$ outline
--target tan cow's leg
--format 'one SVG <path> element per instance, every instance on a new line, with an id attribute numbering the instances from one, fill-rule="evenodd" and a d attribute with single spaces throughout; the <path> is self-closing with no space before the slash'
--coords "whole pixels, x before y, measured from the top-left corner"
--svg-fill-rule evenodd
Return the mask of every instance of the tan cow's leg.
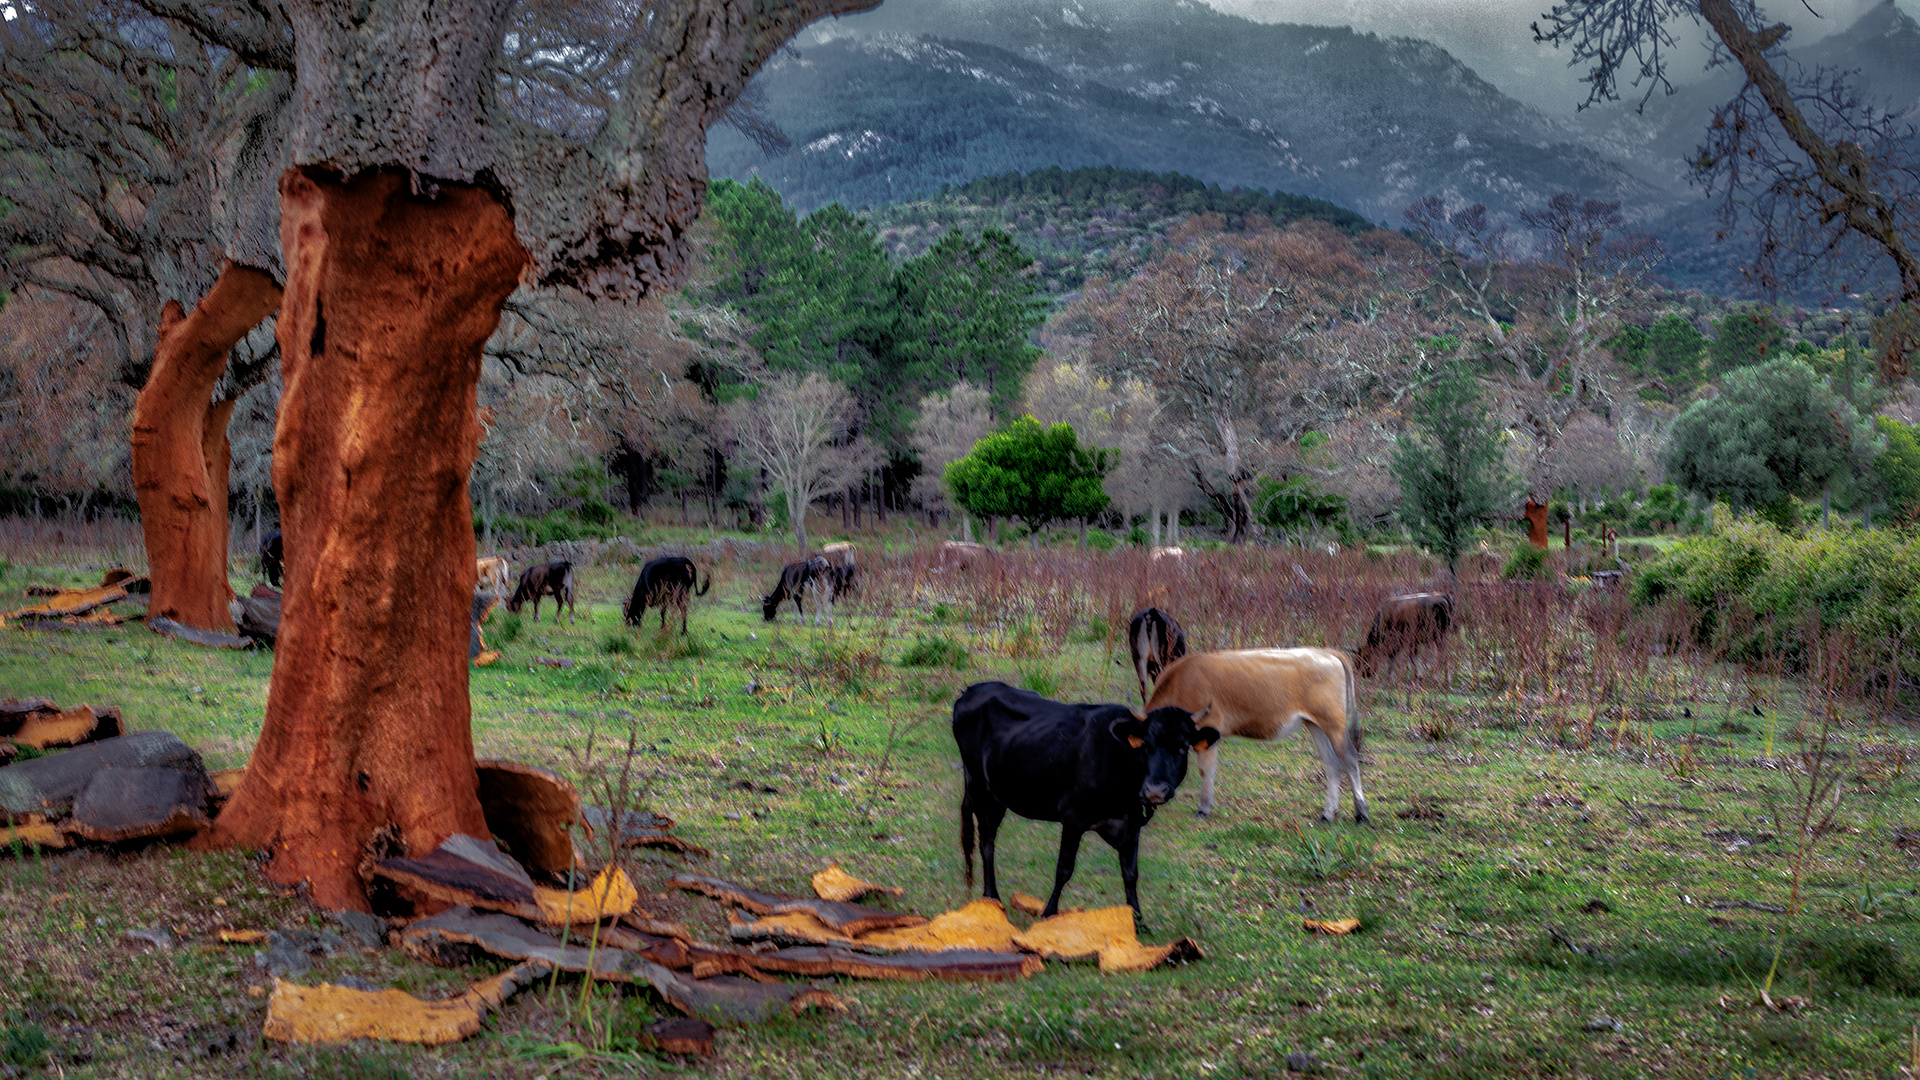
<path id="1" fill-rule="evenodd" d="M 1211 815 L 1214 807 L 1214 786 L 1217 767 L 1218 741 L 1203 750 L 1197 751 L 1194 755 L 1195 763 L 1201 778 L 1201 787 L 1199 803 L 1195 814 L 1203 817 Z"/>
<path id="2" fill-rule="evenodd" d="M 1321 817 L 1323 822 L 1331 823 L 1337 820 L 1343 762 L 1330 737 L 1319 726 L 1310 724 L 1308 728 L 1321 756 L 1326 780 L 1326 801 Z"/>

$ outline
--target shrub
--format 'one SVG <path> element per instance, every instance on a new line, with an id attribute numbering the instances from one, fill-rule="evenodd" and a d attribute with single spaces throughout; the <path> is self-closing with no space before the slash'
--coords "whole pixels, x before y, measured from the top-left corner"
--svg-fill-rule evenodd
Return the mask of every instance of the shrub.
<path id="1" fill-rule="evenodd" d="M 1118 541 L 1112 534 L 1098 529 L 1090 529 L 1087 534 L 1086 539 L 1087 546 L 1092 549 L 1103 552 L 1111 551 L 1116 545 Z"/>
<path id="2" fill-rule="evenodd" d="M 1528 544 L 1517 549 L 1502 569 L 1502 576 L 1507 580 L 1538 580 L 1546 575 L 1546 551 Z"/>
<path id="3" fill-rule="evenodd" d="M 966 669 L 970 664 L 970 657 L 966 649 L 957 641 L 945 634 L 931 636 L 919 635 L 901 656 L 900 665 L 904 667 L 942 667 L 956 669 Z"/>
<path id="4" fill-rule="evenodd" d="M 1920 677 L 1920 659 L 1896 643 L 1920 639 L 1920 538 L 1894 532 L 1848 529 L 1785 535 L 1755 514 L 1731 522 L 1712 534 L 1680 540 L 1669 554 L 1644 564 L 1635 578 L 1631 595 L 1641 606 L 1678 599 L 1694 613 L 1693 631 L 1699 644 L 1720 646 L 1732 659 L 1753 660 L 1770 653 L 1796 665 L 1806 654 L 1808 632 L 1849 636 L 1864 668 L 1898 652 L 1904 675 Z M 1726 612 L 1734 608 L 1752 614 L 1755 629 L 1735 641 Z"/>

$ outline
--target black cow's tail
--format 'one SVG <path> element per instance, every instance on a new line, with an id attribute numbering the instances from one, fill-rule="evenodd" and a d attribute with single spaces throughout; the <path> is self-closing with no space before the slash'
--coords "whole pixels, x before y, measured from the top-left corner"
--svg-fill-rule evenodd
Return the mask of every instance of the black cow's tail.
<path id="1" fill-rule="evenodd" d="M 971 892 L 974 882 L 975 815 L 970 794 L 963 794 L 961 805 L 961 818 L 960 839 L 963 856 L 964 878 L 967 889 Z"/>
<path id="2" fill-rule="evenodd" d="M 694 596 L 702 596 L 706 595 L 711 585 L 711 572 L 709 571 L 705 579 L 694 592 Z"/>

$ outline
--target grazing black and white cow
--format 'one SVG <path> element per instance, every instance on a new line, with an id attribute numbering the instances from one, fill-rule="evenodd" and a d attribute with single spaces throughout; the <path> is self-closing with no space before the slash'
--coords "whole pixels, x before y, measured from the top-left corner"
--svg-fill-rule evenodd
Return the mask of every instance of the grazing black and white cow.
<path id="1" fill-rule="evenodd" d="M 763 597 L 763 616 L 765 621 L 774 621 L 781 605 L 790 599 L 796 606 L 796 620 L 804 614 L 804 599 L 815 580 L 829 573 L 832 567 L 824 557 L 815 556 L 806 560 L 787 564 L 783 569 L 773 591 Z"/>
<path id="2" fill-rule="evenodd" d="M 1161 671 L 1174 660 L 1188 654 L 1183 628 L 1172 616 L 1157 607 L 1149 606 L 1134 613 L 1129 620 L 1128 641 L 1135 671 L 1138 677 L 1143 705 L 1150 696 L 1152 688 Z"/>
<path id="3" fill-rule="evenodd" d="M 996 681 L 968 686 L 954 703 L 952 724 L 965 775 L 961 808 L 961 842 L 968 886 L 972 885 L 975 830 L 978 826 L 986 897 L 998 899 L 995 858 L 997 832 L 1007 811 L 1035 820 L 1060 822 L 1062 828 L 1053 889 L 1043 914 L 1056 915 L 1062 893 L 1074 871 L 1083 833 L 1094 830 L 1118 852 L 1127 901 L 1138 914 L 1138 835 L 1157 807 L 1172 799 L 1185 775 L 1190 748 L 1207 748 L 1220 737 L 1215 729 L 1196 726 L 1206 716 L 1175 707 L 1155 710 L 1143 718 L 1124 705 L 1064 704 Z"/>
<path id="4" fill-rule="evenodd" d="M 711 583 L 711 574 L 696 590 L 697 572 L 694 562 L 683 556 L 665 556 L 651 560 L 644 564 L 629 599 L 623 607 L 625 620 L 630 625 L 640 625 L 647 607 L 660 607 L 660 626 L 664 628 L 669 608 L 676 608 L 681 616 L 681 633 L 687 633 L 689 597 L 706 595 Z"/>
<path id="5" fill-rule="evenodd" d="M 279 588 L 283 585 L 284 565 L 282 530 L 274 530 L 263 537 L 259 546 L 259 554 L 262 574 L 274 588 Z"/>
<path id="6" fill-rule="evenodd" d="M 1372 678 L 1384 662 L 1389 671 L 1403 652 L 1409 654 L 1417 679 L 1419 650 L 1424 646 L 1442 647 L 1453 620 L 1453 603 L 1450 593 L 1424 592 L 1391 597 L 1382 603 L 1371 625 L 1366 642 L 1356 653 L 1356 668 L 1362 677 Z"/>
<path id="7" fill-rule="evenodd" d="M 550 594 L 555 600 L 557 621 L 559 608 L 563 605 L 568 609 L 569 621 L 573 622 L 575 584 L 574 569 L 570 561 L 562 560 L 530 567 L 521 575 L 514 591 L 506 606 L 510 612 L 518 613 L 525 602 L 531 599 L 534 606 L 533 621 L 537 623 L 540 599 Z"/>

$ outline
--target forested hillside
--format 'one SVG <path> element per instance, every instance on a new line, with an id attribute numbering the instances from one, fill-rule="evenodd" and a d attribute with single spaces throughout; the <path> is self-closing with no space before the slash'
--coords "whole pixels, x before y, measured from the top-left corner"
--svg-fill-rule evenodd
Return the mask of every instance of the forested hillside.
<path id="1" fill-rule="evenodd" d="M 1025 173 L 1006 173 L 947 188 L 933 196 L 874 207 L 866 214 L 888 252 L 899 262 L 921 255 L 950 230 L 976 235 L 985 230 L 1005 231 L 1033 256 L 1042 295 L 1057 297 L 1080 288 L 1090 276 L 1118 277 L 1129 273 L 1173 228 L 1194 215 L 1212 215 L 1227 229 L 1238 231 L 1252 224 L 1284 225 L 1297 221 L 1322 221 L 1351 236 L 1372 228 L 1362 216 L 1323 200 L 1258 190 L 1225 189 L 1176 173 L 1159 174 L 1107 167 L 1064 170 L 1056 167 Z"/>

